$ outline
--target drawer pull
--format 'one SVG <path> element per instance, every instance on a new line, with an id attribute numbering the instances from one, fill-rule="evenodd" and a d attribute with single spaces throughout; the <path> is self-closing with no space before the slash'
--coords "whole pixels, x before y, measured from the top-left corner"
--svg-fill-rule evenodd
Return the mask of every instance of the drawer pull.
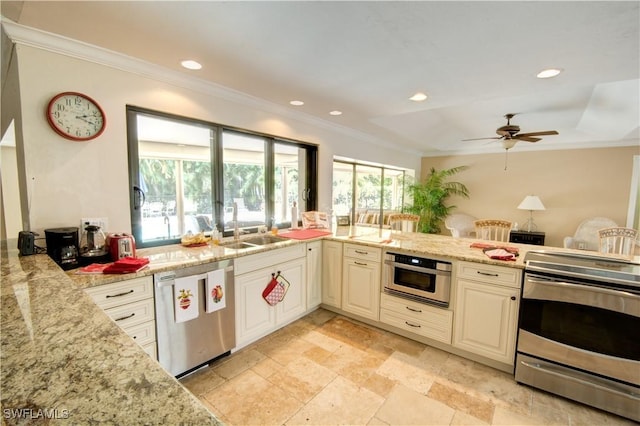
<path id="1" fill-rule="evenodd" d="M 355 261 L 353 262 L 357 265 L 364 266 L 368 266 L 368 264 Z"/>
<path id="2" fill-rule="evenodd" d="M 499 277 L 499 274 L 492 273 L 488 273 L 480 271 L 477 271 L 477 274 L 484 275 L 484 276 Z"/>
<path id="3" fill-rule="evenodd" d="M 135 312 L 127 316 L 121 317 L 114 320 L 117 321 L 121 321 L 126 319 L 131 318 L 134 316 L 135 316 Z"/>
<path id="4" fill-rule="evenodd" d="M 408 306 L 406 306 L 406 309 L 411 311 L 414 312 L 418 313 L 422 313 L 422 310 L 418 309 L 415 309 Z"/>
<path id="5" fill-rule="evenodd" d="M 368 252 L 367 251 L 355 250 L 356 253 L 364 255 L 368 255 Z"/>
<path id="6" fill-rule="evenodd" d="M 405 324 L 412 327 L 417 328 L 421 328 L 421 325 L 418 324 L 418 325 L 410 323 L 407 321 L 405 321 Z"/>
<path id="7" fill-rule="evenodd" d="M 132 289 L 127 292 L 121 293 L 114 295 L 106 295 L 106 298 L 110 298 L 117 297 L 125 296 L 125 295 L 133 293 L 135 291 Z"/>

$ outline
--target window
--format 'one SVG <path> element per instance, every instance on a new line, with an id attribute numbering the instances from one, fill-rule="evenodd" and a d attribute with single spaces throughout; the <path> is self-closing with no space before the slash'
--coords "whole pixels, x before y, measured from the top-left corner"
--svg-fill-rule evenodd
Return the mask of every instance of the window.
<path id="1" fill-rule="evenodd" d="M 384 220 L 386 215 L 391 212 L 401 212 L 404 204 L 404 183 L 406 178 L 413 175 L 413 171 L 373 165 L 366 165 L 348 161 L 334 160 L 333 167 L 333 204 L 332 209 L 337 216 L 349 216 L 352 224 L 375 226 L 385 226 Z"/>
<path id="2" fill-rule="evenodd" d="M 294 201 L 303 209 L 315 209 L 317 162 L 317 146 L 310 145 L 239 130 L 201 121 L 127 106 L 127 118 L 129 153 L 129 169 L 132 229 L 137 244 L 141 247 L 178 243 L 185 233 L 211 232 L 215 226 L 226 236 L 231 235 L 236 226 L 246 232 L 256 232 L 260 225 L 270 225 L 273 218 L 279 227 L 289 227 L 291 206 Z M 234 223 L 234 207 L 238 221 Z"/>

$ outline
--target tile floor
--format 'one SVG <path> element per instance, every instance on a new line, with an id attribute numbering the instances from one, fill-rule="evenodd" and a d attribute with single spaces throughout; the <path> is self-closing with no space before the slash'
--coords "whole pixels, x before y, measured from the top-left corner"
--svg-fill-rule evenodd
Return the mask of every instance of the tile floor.
<path id="1" fill-rule="evenodd" d="M 631 421 L 517 384 L 511 375 L 319 308 L 314 312 L 253 344 L 182 379 L 182 383 L 225 423 L 231 425 L 301 425 L 305 424 L 326 425 L 625 425 L 636 424 Z"/>

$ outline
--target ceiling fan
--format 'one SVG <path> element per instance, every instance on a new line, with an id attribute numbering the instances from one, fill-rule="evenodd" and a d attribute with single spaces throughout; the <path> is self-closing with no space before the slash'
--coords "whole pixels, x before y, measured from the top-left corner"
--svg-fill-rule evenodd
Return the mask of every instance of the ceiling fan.
<path id="1" fill-rule="evenodd" d="M 513 147 L 517 141 L 537 142 L 542 139 L 536 136 L 558 135 L 558 132 L 554 130 L 533 132 L 525 133 L 519 133 L 521 128 L 517 125 L 511 125 L 510 120 L 517 114 L 509 113 L 504 116 L 507 120 L 507 124 L 495 130 L 499 137 L 478 138 L 472 139 L 465 139 L 462 141 L 487 140 L 503 140 L 503 147 L 507 150 Z"/>
<path id="2" fill-rule="evenodd" d="M 507 120 L 507 124 L 496 129 L 496 133 L 500 136 L 496 137 L 465 139 L 462 141 L 487 140 L 501 140 L 503 148 L 506 150 L 505 154 L 508 154 L 508 150 L 512 148 L 518 141 L 523 141 L 535 143 L 541 140 L 541 138 L 537 136 L 556 135 L 560 134 L 554 130 L 543 131 L 524 133 L 519 133 L 521 128 L 517 125 L 511 125 L 510 120 L 517 114 L 509 113 L 504 116 Z M 505 155 L 505 170 L 507 170 L 507 158 Z"/>

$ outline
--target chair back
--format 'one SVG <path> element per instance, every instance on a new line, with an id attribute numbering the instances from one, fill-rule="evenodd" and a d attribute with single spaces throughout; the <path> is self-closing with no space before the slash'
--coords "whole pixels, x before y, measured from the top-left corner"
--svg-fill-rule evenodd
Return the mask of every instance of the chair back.
<path id="1" fill-rule="evenodd" d="M 389 225 L 392 231 L 413 232 L 418 232 L 418 226 L 420 219 L 419 215 L 399 213 L 400 214 L 392 214 L 388 216 Z"/>
<path id="2" fill-rule="evenodd" d="M 450 231 L 452 236 L 456 238 L 463 237 L 471 237 L 475 235 L 475 227 L 474 223 L 477 219 L 476 217 L 466 214 L 462 213 L 458 213 L 447 216 L 444 222 L 446 228 Z"/>
<path id="3" fill-rule="evenodd" d="M 618 227 L 613 227 L 609 228 L 605 228 L 598 231 L 600 241 L 599 246 L 599 251 L 603 253 L 611 253 L 623 255 L 631 255 L 635 252 L 635 247 L 638 235 L 638 231 L 632 228 Z"/>
<path id="4" fill-rule="evenodd" d="M 509 234 L 512 226 L 512 222 L 506 220 L 486 219 L 484 220 L 476 220 L 474 223 L 476 235 L 476 238 L 484 240 L 489 240 L 507 242 L 509 238 Z"/>

